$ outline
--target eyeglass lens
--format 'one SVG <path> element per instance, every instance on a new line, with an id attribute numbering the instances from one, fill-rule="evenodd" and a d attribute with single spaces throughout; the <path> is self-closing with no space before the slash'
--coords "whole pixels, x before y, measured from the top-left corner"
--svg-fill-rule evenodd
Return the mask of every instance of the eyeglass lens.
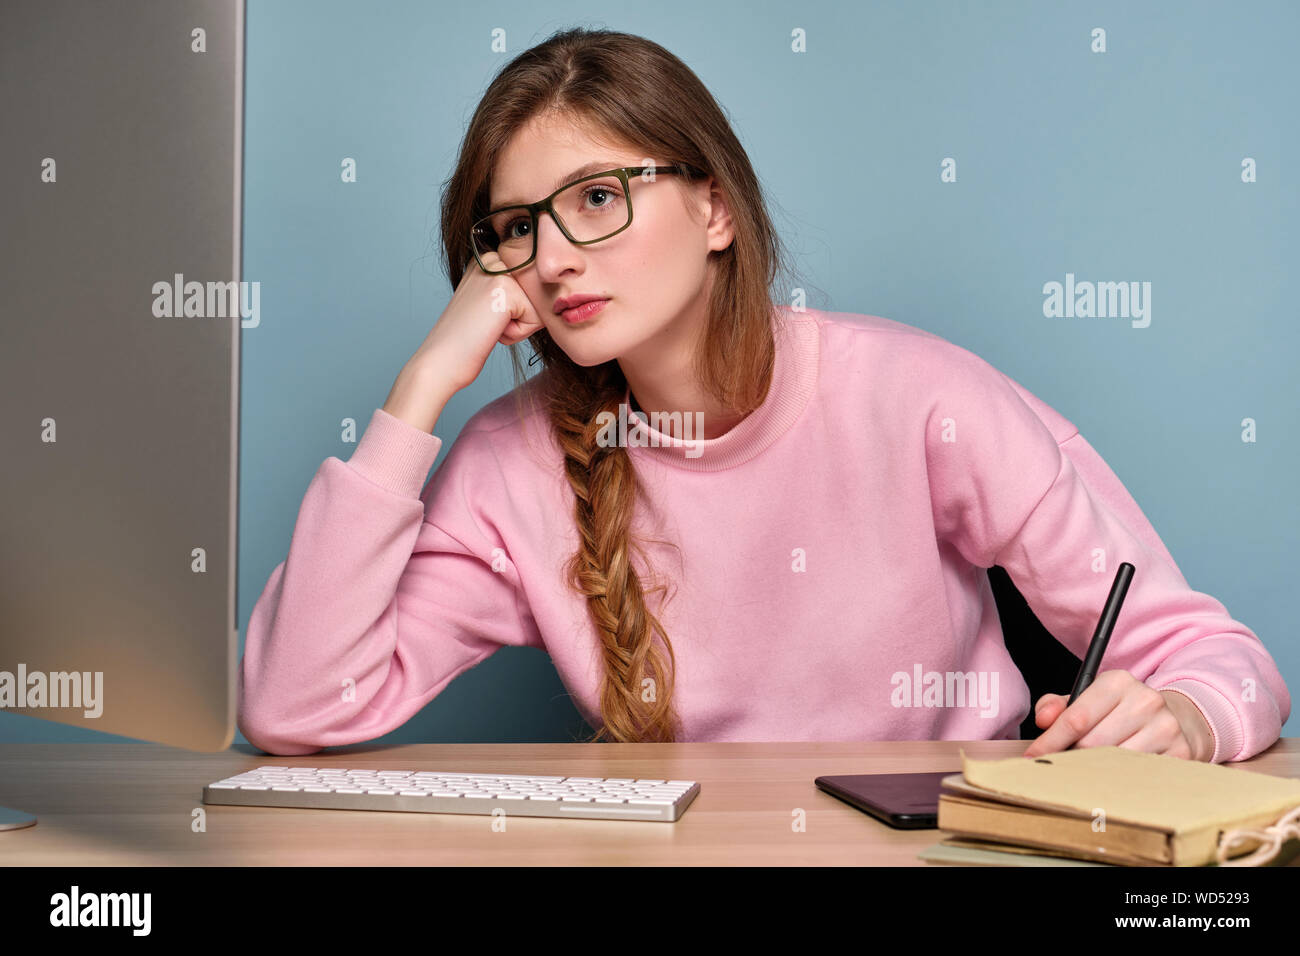
<path id="1" fill-rule="evenodd" d="M 553 197 L 553 209 L 574 239 L 580 242 L 590 242 L 610 236 L 629 223 L 631 212 L 630 203 L 619 178 L 612 175 L 574 183 Z M 500 256 L 506 268 L 512 268 L 525 262 L 533 256 L 535 239 L 527 209 L 523 207 L 507 207 L 477 222 L 472 229 L 473 242 L 480 255 L 495 250 Z"/>

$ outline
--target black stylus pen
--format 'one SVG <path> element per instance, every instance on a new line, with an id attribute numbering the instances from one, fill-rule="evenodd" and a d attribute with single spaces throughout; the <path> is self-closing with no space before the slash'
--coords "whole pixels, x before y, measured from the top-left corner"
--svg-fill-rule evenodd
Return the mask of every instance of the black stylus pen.
<path id="1" fill-rule="evenodd" d="M 1071 706 L 1094 680 L 1099 669 L 1104 652 L 1113 631 L 1116 620 L 1135 570 L 1132 564 L 1123 561 L 1119 566 L 1109 594 L 1067 704 Z"/>

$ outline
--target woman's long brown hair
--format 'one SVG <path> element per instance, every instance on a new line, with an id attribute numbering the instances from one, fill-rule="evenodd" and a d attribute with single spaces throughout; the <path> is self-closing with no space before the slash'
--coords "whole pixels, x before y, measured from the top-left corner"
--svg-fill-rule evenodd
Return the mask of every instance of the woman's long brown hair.
<path id="1" fill-rule="evenodd" d="M 661 165 L 678 165 L 687 181 L 711 174 L 727 202 L 735 237 L 727 249 L 709 252 L 711 279 L 707 323 L 695 361 L 696 379 L 725 407 L 745 415 L 763 403 L 774 367 L 773 282 L 790 274 L 785 249 L 766 212 L 761 187 L 744 150 L 718 104 L 696 75 L 678 58 L 653 41 L 620 32 L 575 28 L 561 31 L 515 57 L 493 79 L 471 119 L 441 205 L 441 229 L 448 273 L 453 289 L 474 261 L 468 237 L 473 221 L 487 213 L 491 172 L 512 135 L 534 116 L 559 113 L 602 140 L 628 144 Z M 544 370 L 536 377 L 553 436 L 564 457 L 564 474 L 574 494 L 579 547 L 564 570 L 566 581 L 584 595 L 603 650 L 604 671 L 600 699 L 602 725 L 588 740 L 673 741 L 682 729 L 672 706 L 674 656 L 666 632 L 648 608 L 640 574 L 633 568 L 632 553 L 645 554 L 632 540 L 631 521 L 640 486 L 626 448 L 598 444 L 601 411 L 617 414 L 627 383 L 616 359 L 591 368 L 576 365 L 542 328 L 527 339 Z M 518 406 L 528 378 L 516 346 L 510 346 Z M 655 645 L 654 634 L 661 636 L 664 652 Z"/>

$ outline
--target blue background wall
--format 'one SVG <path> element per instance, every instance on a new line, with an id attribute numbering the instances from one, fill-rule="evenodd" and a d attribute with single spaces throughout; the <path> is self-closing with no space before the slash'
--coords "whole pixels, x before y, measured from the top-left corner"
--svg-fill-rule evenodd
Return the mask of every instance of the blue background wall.
<path id="1" fill-rule="evenodd" d="M 1211 593 L 1266 642 L 1294 694 L 1300 689 L 1300 652 L 1289 608 L 1299 526 L 1295 290 L 1288 284 L 1300 253 L 1296 172 L 1283 166 L 1300 155 L 1295 106 L 1300 7 L 1284 1 L 1237 7 L 1207 3 L 863 3 L 558 4 L 496 3 L 488 10 L 444 2 L 248 2 L 243 279 L 261 281 L 261 326 L 244 331 L 238 599 L 241 633 L 272 569 L 285 557 L 302 495 L 324 457 L 349 458 L 354 445 L 340 441 L 341 420 L 354 418 L 359 433 L 451 297 L 437 249 L 437 204 L 467 120 L 492 75 L 514 55 L 567 25 L 603 26 L 651 37 L 686 61 L 724 106 L 764 185 L 813 307 L 885 316 L 938 334 L 980 355 L 1073 420 L 1133 493 L 1195 589 Z M 454 681 L 440 697 L 382 742 L 570 740 L 587 730 L 545 654 L 508 647 Z M 1045 318 L 1043 285 L 1075 280 L 1151 283 L 1150 326 L 1136 329 L 1128 318 Z M 454 398 L 436 428 L 447 449 L 469 415 L 511 386 L 508 355 L 498 348 L 477 383 Z M 105 741 L 126 739 L 4 713 L 0 725 L 4 740 Z M 340 182 L 342 158 L 356 158 L 358 182 Z M 1257 442 L 1242 442 L 1244 418 L 1257 422 Z M 940 180 L 945 158 L 956 162 L 956 182 Z M 505 30 L 506 53 L 491 50 L 495 28 Z M 794 30 L 806 31 L 806 52 L 791 51 Z M 1255 161 L 1257 182 L 1242 182 L 1245 159 Z M 1106 52 L 1093 52 L 1095 29 L 1105 30 Z"/>

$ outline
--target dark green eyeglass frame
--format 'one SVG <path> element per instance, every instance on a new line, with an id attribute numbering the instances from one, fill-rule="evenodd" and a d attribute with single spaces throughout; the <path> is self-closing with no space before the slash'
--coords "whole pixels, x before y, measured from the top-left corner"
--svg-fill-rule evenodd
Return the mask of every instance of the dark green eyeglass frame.
<path id="1" fill-rule="evenodd" d="M 470 245 L 475 259 L 482 271 L 487 274 L 505 274 L 525 267 L 535 260 L 537 249 L 537 236 L 540 213 L 547 212 L 567 239 L 575 245 L 587 245 L 606 240 L 631 226 L 633 219 L 633 209 L 628 181 L 630 176 L 639 176 L 650 170 L 656 175 L 663 174 L 693 175 L 694 169 L 686 166 L 631 166 L 607 170 L 589 175 L 565 184 L 546 198 L 530 204 L 514 204 L 496 209 L 477 219 L 471 228 Z M 628 220 L 626 224 L 608 235 L 592 240 L 576 240 L 553 210 L 552 203 L 555 196 L 579 183 L 594 179 L 606 177 L 614 174 L 622 182 L 625 200 L 628 208 Z M 474 226 L 489 216 L 511 209 L 526 210 L 530 218 L 530 226 L 533 232 L 533 252 L 527 260 L 511 268 L 490 271 L 481 260 L 473 234 Z"/>

